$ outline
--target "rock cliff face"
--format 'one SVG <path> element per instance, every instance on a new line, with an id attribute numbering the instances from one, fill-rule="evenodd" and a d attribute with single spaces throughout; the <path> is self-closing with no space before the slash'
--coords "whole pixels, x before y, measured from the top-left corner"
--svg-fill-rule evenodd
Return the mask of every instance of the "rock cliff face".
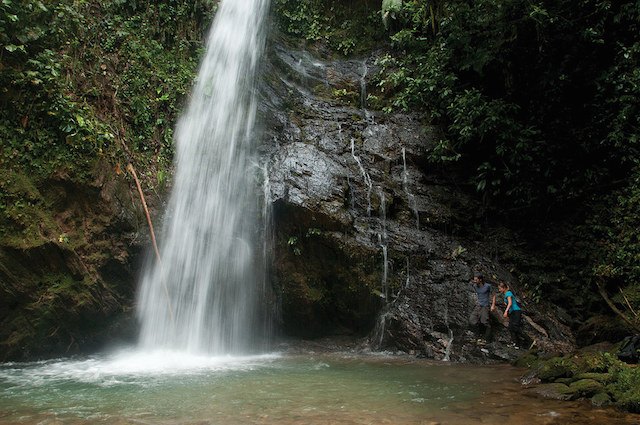
<path id="1" fill-rule="evenodd" d="M 266 140 L 262 154 L 267 177 L 264 184 L 273 207 L 275 257 L 273 281 L 281 303 L 281 323 L 286 334 L 307 338 L 337 334 L 366 335 L 371 349 L 400 350 L 439 359 L 486 361 L 512 358 L 518 351 L 505 348 L 510 339 L 498 316 L 492 318 L 496 336 L 490 350 L 482 349 L 468 330 L 467 320 L 476 298 L 468 282 L 476 269 L 491 277 L 512 282 L 517 292 L 520 288 L 503 266 L 492 260 L 492 246 L 465 236 L 480 203 L 455 185 L 454 180 L 430 167 L 425 156 L 438 135 L 437 129 L 412 114 L 386 114 L 366 109 L 367 78 L 374 70 L 375 56 L 352 60 L 321 60 L 305 50 L 289 49 L 276 42 L 267 53 L 266 82 L 261 91 Z M 528 315 L 525 330 L 541 349 L 564 352 L 573 346 L 570 329 L 558 321 L 549 306 L 527 305 Z"/>
<path id="2" fill-rule="evenodd" d="M 136 223 L 135 205 L 123 178 L 115 178 L 108 164 L 99 164 L 95 171 L 96 180 L 89 184 L 73 182 L 65 176 L 56 176 L 38 186 L 30 188 L 33 201 L 32 210 L 42 217 L 42 222 L 33 224 L 39 228 L 30 239 L 4 239 L 0 246 L 0 361 L 11 359 L 27 359 L 85 352 L 97 349 L 106 341 L 121 337 L 132 332 L 115 323 L 129 311 L 134 291 L 142 237 L 136 229 L 144 229 L 144 222 Z"/>

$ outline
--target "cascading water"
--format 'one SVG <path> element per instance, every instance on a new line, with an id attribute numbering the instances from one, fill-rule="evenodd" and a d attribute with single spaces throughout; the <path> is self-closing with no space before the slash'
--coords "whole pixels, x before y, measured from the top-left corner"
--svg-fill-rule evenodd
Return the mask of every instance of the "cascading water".
<path id="1" fill-rule="evenodd" d="M 144 348 L 168 349 L 207 354 L 229 354 L 249 351 L 255 347 L 256 331 L 265 327 L 257 326 L 260 294 L 263 278 L 260 240 L 255 236 L 261 232 L 258 220 L 256 184 L 251 178 L 256 101 L 253 94 L 256 71 L 265 42 L 263 22 L 268 11 L 268 0 L 222 0 L 211 29 L 204 57 L 186 114 L 181 119 L 176 131 L 177 163 L 174 187 L 164 221 L 160 249 L 161 259 L 147 269 L 142 280 L 138 306 L 141 329 L 140 345 Z"/>
<path id="2" fill-rule="evenodd" d="M 403 181 L 403 187 L 408 199 L 409 204 L 412 209 L 414 214 L 416 218 L 416 229 L 420 231 L 419 214 L 417 207 L 417 203 L 414 195 L 409 191 L 408 174 L 406 158 L 406 150 L 403 146 L 402 150 L 403 166 L 403 175 L 402 173 Z"/>
<path id="3" fill-rule="evenodd" d="M 379 187 L 380 201 L 380 213 L 382 228 L 382 233 L 378 235 L 379 239 L 379 242 L 383 252 L 383 266 L 382 289 L 383 296 L 386 301 L 389 295 L 388 292 L 388 238 L 386 226 L 386 201 L 385 194 L 381 187 Z"/>
<path id="4" fill-rule="evenodd" d="M 367 215 L 371 217 L 371 194 L 373 186 L 372 181 L 369 175 L 364 168 L 360 159 L 355 153 L 355 142 L 352 137 L 350 142 L 351 146 L 351 153 L 353 158 L 357 164 L 363 177 L 364 181 L 367 186 Z"/>
<path id="5" fill-rule="evenodd" d="M 367 90 L 367 80 L 368 71 L 367 60 L 365 59 L 362 64 L 362 74 L 360 80 L 360 106 L 363 112 L 365 122 L 369 123 L 373 123 L 374 119 L 367 109 L 367 101 L 368 97 Z"/>

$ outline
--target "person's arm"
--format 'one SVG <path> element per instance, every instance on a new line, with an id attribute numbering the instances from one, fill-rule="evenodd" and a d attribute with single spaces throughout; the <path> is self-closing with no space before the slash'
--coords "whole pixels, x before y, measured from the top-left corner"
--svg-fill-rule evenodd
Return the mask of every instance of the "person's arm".
<path id="1" fill-rule="evenodd" d="M 508 313 L 512 305 L 512 296 L 508 296 L 507 298 L 508 300 L 506 308 L 503 314 L 503 317 L 508 317 Z"/>
<path id="2" fill-rule="evenodd" d="M 491 311 L 494 311 L 496 308 L 496 295 L 494 292 L 492 295 L 492 298 Z"/>

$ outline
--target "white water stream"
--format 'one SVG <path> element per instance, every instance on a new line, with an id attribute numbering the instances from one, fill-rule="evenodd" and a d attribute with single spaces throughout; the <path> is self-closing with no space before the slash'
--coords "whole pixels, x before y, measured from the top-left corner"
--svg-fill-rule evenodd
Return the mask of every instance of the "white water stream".
<path id="1" fill-rule="evenodd" d="M 413 212 L 416 219 L 416 229 L 420 231 L 419 214 L 417 207 L 417 203 L 414 195 L 410 191 L 409 189 L 408 174 L 406 158 L 406 150 L 403 146 L 402 150 L 403 166 L 403 175 L 402 173 L 403 181 L 403 188 L 407 196 L 409 205 Z"/>
<path id="2" fill-rule="evenodd" d="M 352 157 L 357 164 L 363 177 L 365 183 L 367 187 L 367 215 L 371 217 L 371 194 L 373 186 L 372 181 L 369 175 L 366 171 L 359 157 L 355 153 L 355 141 L 352 137 L 350 141 L 351 151 Z"/>
<path id="3" fill-rule="evenodd" d="M 265 41 L 263 23 L 268 10 L 268 0 L 224 0 L 220 4 L 209 35 L 206 54 L 203 60 L 187 111 L 180 121 L 176 131 L 177 161 L 175 180 L 161 235 L 160 252 L 161 258 L 147 269 L 142 280 L 138 303 L 138 313 L 141 323 L 140 345 L 144 349 L 165 349 L 212 355 L 245 353 L 255 348 L 260 332 L 258 306 L 263 279 L 262 247 L 257 236 L 261 227 L 258 221 L 256 184 L 251 177 L 255 167 L 251 167 L 253 152 L 256 103 L 253 93 L 256 71 Z"/>

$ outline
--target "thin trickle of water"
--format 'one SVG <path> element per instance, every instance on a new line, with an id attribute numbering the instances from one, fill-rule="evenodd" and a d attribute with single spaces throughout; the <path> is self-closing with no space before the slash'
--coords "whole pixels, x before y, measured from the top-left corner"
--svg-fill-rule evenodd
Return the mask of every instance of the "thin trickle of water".
<path id="1" fill-rule="evenodd" d="M 367 108 L 368 104 L 367 103 L 368 96 L 367 91 L 367 84 L 366 79 L 368 75 L 368 71 L 367 58 L 362 63 L 362 72 L 360 80 L 360 106 L 363 112 L 365 122 L 369 123 L 373 122 L 373 118 L 369 112 Z"/>
<path id="2" fill-rule="evenodd" d="M 383 292 L 386 300 L 388 297 L 388 281 L 387 283 L 388 277 L 388 249 L 386 243 L 382 245 L 383 255 L 383 275 L 382 280 Z"/>
<path id="3" fill-rule="evenodd" d="M 410 282 L 410 264 L 409 257 L 407 257 L 406 260 L 406 274 L 405 289 L 409 288 Z"/>
<path id="4" fill-rule="evenodd" d="M 406 150 L 403 146 L 402 150 L 403 166 L 403 188 L 406 194 L 408 199 L 409 205 L 413 212 L 416 219 L 416 229 L 420 229 L 419 219 L 419 215 L 417 207 L 417 203 L 414 195 L 410 192 L 409 188 L 408 179 L 408 174 L 406 158 Z"/>
<path id="5" fill-rule="evenodd" d="M 355 153 L 355 142 L 353 138 L 351 138 L 351 150 L 352 156 L 358 166 L 363 177 L 365 183 L 367 187 L 367 212 L 368 216 L 371 216 L 371 199 L 372 185 L 372 181 L 369 175 L 364 168 L 359 157 Z"/>
<path id="6" fill-rule="evenodd" d="M 386 328 L 386 322 L 389 315 L 389 311 L 384 311 L 379 317 L 373 332 L 372 335 L 373 346 L 377 349 L 381 349 L 384 339 Z"/>
<path id="7" fill-rule="evenodd" d="M 449 331 L 449 338 L 446 346 L 444 355 L 443 360 L 447 362 L 450 361 L 450 357 L 453 345 L 454 336 L 453 332 L 450 328 Z"/>
<path id="8" fill-rule="evenodd" d="M 409 288 L 410 282 L 410 268 L 409 257 L 407 257 L 406 260 L 406 277 L 404 285 L 399 288 L 397 293 L 394 296 L 394 303 L 398 301 L 400 298 L 400 296 L 404 290 Z"/>
<path id="9" fill-rule="evenodd" d="M 448 306 L 444 305 L 444 317 L 445 325 L 447 328 L 449 334 L 449 338 L 446 343 L 445 351 L 442 361 L 450 361 L 450 357 L 453 345 L 454 336 L 453 331 L 450 327 L 449 323 L 448 312 Z"/>
<path id="10" fill-rule="evenodd" d="M 379 242 L 382 249 L 383 255 L 383 266 L 382 287 L 382 291 L 385 300 L 388 299 L 388 238 L 386 226 L 386 202 L 385 193 L 380 186 L 379 188 L 380 204 L 380 214 L 382 226 L 382 233 L 379 234 Z"/>
<path id="11" fill-rule="evenodd" d="M 350 207 L 352 210 L 355 209 L 355 195 L 354 197 L 355 190 L 352 183 L 349 175 L 347 175 L 347 184 L 349 189 L 349 193 Z"/>
<path id="12" fill-rule="evenodd" d="M 264 47 L 264 22 L 269 6 L 268 0 L 223 0 L 220 4 L 209 35 L 206 54 L 203 60 L 187 111 L 178 124 L 176 133 L 177 163 L 174 187 L 164 221 L 160 249 L 162 259 L 149 267 L 143 275 L 138 303 L 138 313 L 141 323 L 140 345 L 143 349 L 158 348 L 210 354 L 241 353 L 252 349 L 257 338 L 256 323 L 264 321 L 258 314 L 264 276 L 262 250 L 257 236 L 260 232 L 259 214 L 255 202 L 257 188 L 249 171 L 254 153 L 256 101 L 253 92 L 257 66 Z"/>
<path id="13" fill-rule="evenodd" d="M 362 64 L 362 70 L 363 68 L 362 74 L 360 80 L 360 106 L 366 114 L 367 104 L 367 90 L 366 79 L 368 72 L 368 67 L 365 59 Z"/>

